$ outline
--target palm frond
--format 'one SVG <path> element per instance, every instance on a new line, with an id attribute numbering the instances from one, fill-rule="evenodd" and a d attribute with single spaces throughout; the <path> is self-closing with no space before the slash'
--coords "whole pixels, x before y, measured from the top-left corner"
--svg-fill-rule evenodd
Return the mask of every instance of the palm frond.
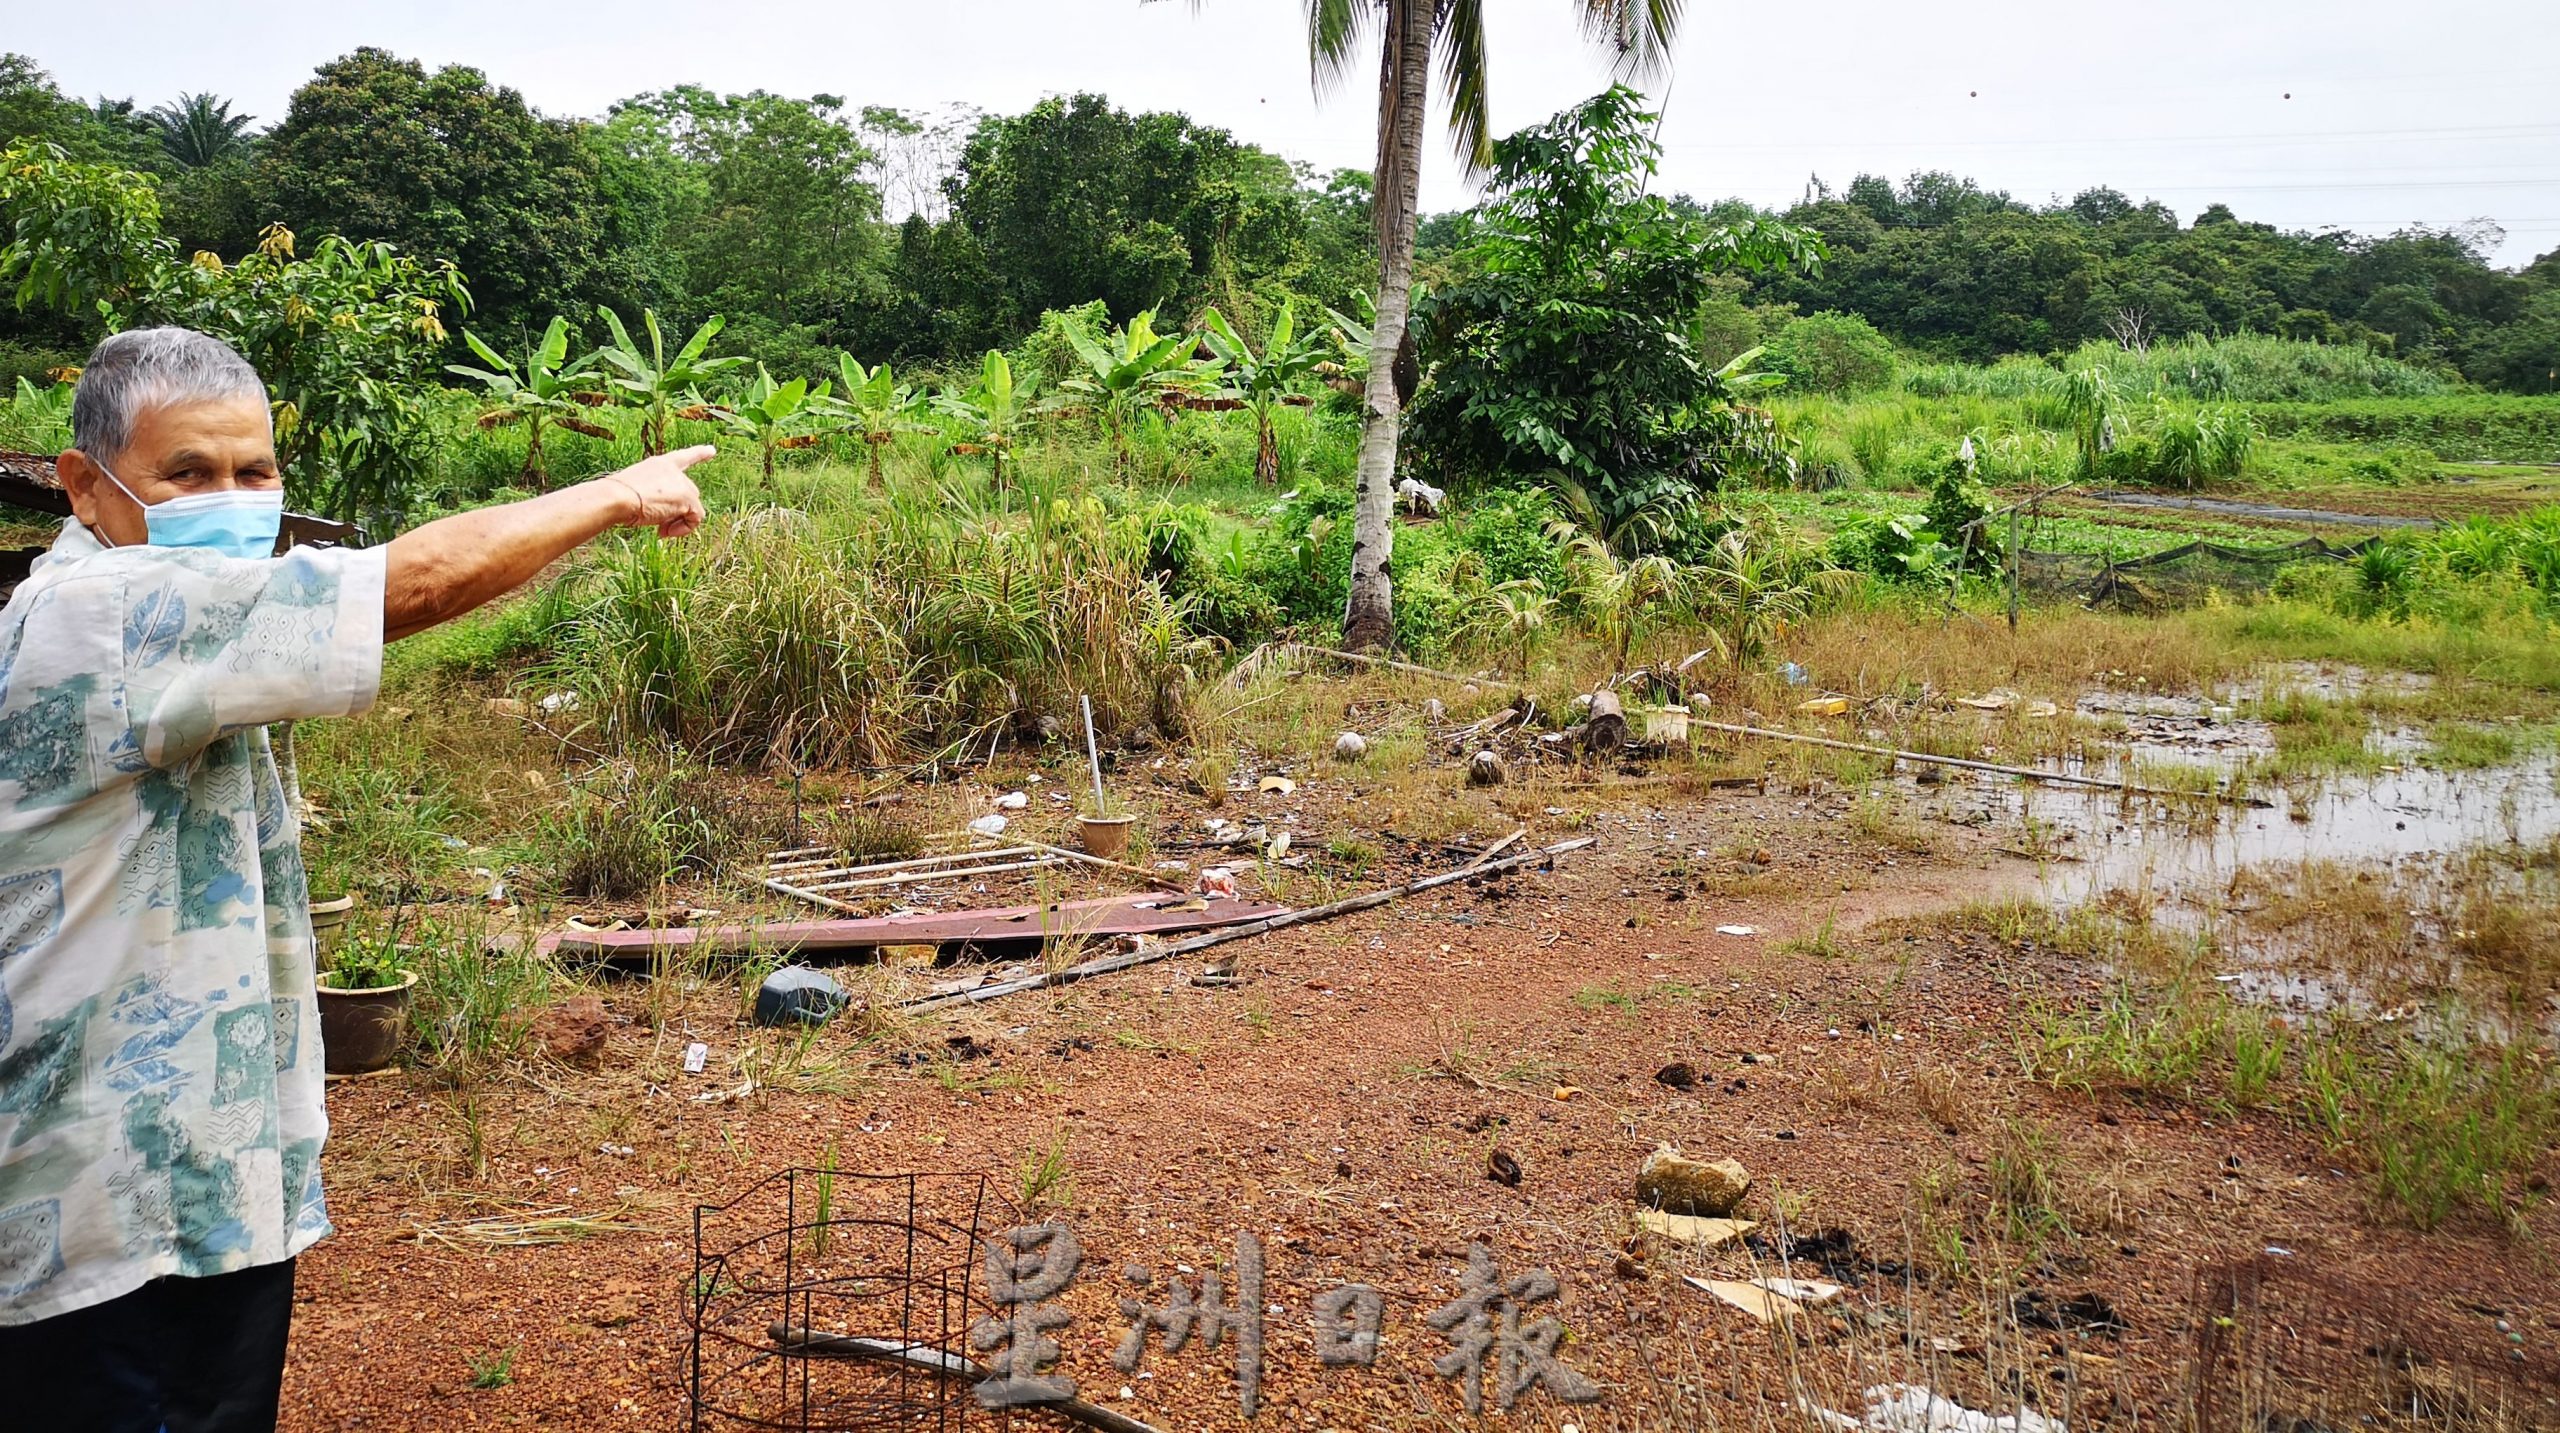
<path id="1" fill-rule="evenodd" d="M 1630 78 L 1658 75 L 1669 67 L 1672 47 L 1684 13 L 1685 0 L 1584 0 L 1582 27 L 1586 36 L 1611 54 L 1616 72 Z"/>
<path id="2" fill-rule="evenodd" d="M 1492 159 L 1488 94 L 1489 76 L 1485 48 L 1483 0 L 1452 0 L 1445 10 L 1441 32 L 1436 38 L 1444 87 L 1450 106 L 1448 119 L 1454 150 L 1471 178 L 1490 170 Z"/>
<path id="3" fill-rule="evenodd" d="M 1344 80 L 1375 17 L 1376 0 L 1305 0 L 1310 52 L 1311 85 L 1320 96 Z"/>

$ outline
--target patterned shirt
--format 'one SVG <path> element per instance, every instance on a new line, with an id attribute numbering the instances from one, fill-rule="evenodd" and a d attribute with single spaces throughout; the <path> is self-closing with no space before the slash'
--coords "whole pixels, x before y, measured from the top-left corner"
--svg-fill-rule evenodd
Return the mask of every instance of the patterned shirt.
<path id="1" fill-rule="evenodd" d="M 377 694 L 383 645 L 384 550 L 297 550 L 274 560 L 239 560 L 197 550 L 107 547 L 73 521 L 0 613 L 0 1325 L 23 1324 L 116 1298 L 159 1276 L 217 1274 L 291 1258 L 329 1232 L 317 1165 L 327 1125 L 316 1013 L 313 940 L 297 822 L 282 790 L 264 724 L 363 711 Z"/>

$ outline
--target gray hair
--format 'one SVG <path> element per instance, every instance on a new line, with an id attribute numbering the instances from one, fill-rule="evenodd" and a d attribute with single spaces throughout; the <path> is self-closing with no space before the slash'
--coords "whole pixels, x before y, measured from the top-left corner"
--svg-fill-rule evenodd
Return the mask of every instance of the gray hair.
<path id="1" fill-rule="evenodd" d="M 138 417 L 149 408 L 247 398 L 266 403 L 266 387 L 251 364 L 223 340 L 178 326 L 128 330 L 107 337 L 92 352 L 77 383 L 71 414 L 73 445 L 86 454 L 103 459 L 119 458 L 130 443 Z"/>

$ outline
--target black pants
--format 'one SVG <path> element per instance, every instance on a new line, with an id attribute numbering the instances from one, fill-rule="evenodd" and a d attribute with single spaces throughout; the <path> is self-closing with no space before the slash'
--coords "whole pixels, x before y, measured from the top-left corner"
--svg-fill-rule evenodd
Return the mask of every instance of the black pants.
<path id="1" fill-rule="evenodd" d="M 290 1260 L 223 1275 L 162 1278 L 120 1298 L 28 1325 L 0 1327 L 0 1433 L 273 1433 L 292 1304 L 294 1265 Z"/>

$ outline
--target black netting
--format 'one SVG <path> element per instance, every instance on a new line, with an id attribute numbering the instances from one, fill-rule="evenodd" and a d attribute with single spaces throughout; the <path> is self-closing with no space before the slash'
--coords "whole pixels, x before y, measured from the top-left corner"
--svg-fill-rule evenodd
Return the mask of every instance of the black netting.
<path id="1" fill-rule="evenodd" d="M 2345 561 L 2359 556 L 2372 542 L 2338 545 L 2313 537 L 2296 543 L 2257 548 L 2198 541 L 2135 558 L 2113 558 L 2101 555 L 2027 550 L 2019 554 L 2019 584 L 2023 591 L 2048 597 L 2070 597 L 2091 605 L 2142 609 L 2193 604 L 2216 592 L 2243 596 L 2263 592 L 2285 566 L 2306 561 Z"/>

